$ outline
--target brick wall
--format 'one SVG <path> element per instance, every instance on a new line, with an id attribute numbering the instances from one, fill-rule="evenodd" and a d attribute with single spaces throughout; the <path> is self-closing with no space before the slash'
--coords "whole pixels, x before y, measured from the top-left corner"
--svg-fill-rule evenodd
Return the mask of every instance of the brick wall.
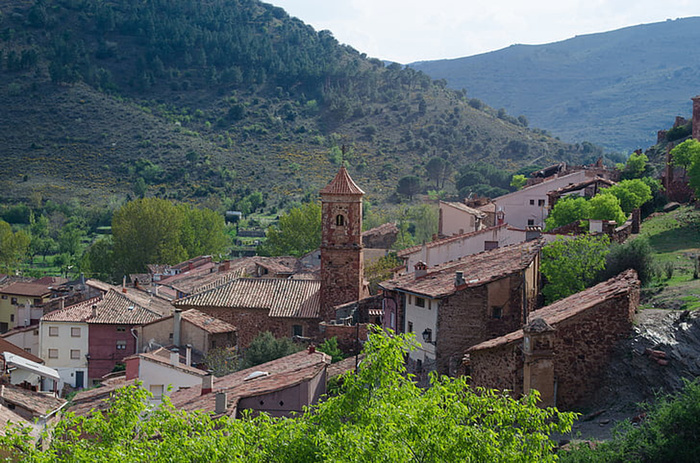
<path id="1" fill-rule="evenodd" d="M 460 367 L 463 356 L 468 348 L 479 343 L 519 329 L 522 323 L 522 305 L 523 297 L 521 273 L 516 273 L 503 279 L 484 285 L 459 291 L 454 295 L 443 299 L 439 306 L 436 339 L 436 359 L 437 371 L 442 374 L 454 374 Z M 492 306 L 501 307 L 501 318 L 492 318 Z M 491 295 L 489 299 L 489 286 L 500 286 L 497 291 L 491 290 Z M 507 299 L 505 305 L 500 301 Z"/>
<path id="2" fill-rule="evenodd" d="M 269 331 L 277 338 L 290 338 L 293 334 L 293 324 L 302 326 L 303 336 L 315 338 L 318 334 L 318 319 L 278 318 L 269 317 L 267 309 L 253 309 L 206 307 L 195 307 L 201 311 L 236 326 L 238 338 L 238 346 L 243 349 L 247 348 L 255 337 L 262 332 Z M 184 311 L 192 307 L 180 306 Z"/>
<path id="3" fill-rule="evenodd" d="M 134 326 L 93 323 L 89 325 L 88 336 L 88 350 L 90 357 L 88 360 L 88 378 L 91 380 L 100 378 L 104 375 L 111 372 L 117 363 L 119 363 L 126 357 L 136 353 L 136 340 L 130 330 Z M 117 341 L 126 341 L 126 349 L 117 349 Z M 118 326 L 124 327 L 124 331 L 118 331 Z"/>
<path id="4" fill-rule="evenodd" d="M 616 345 L 630 334 L 632 317 L 639 302 L 639 290 L 635 289 L 599 303 L 584 311 L 552 325 L 555 329 L 553 346 L 554 354 L 554 374 L 558 390 L 556 407 L 568 409 L 584 404 L 595 392 L 599 386 Z M 491 388 L 508 389 L 517 394 L 522 393 L 523 370 L 522 335 L 510 342 L 486 349 L 470 352 L 469 365 L 472 385 Z M 531 317 L 536 317 L 536 310 Z"/>

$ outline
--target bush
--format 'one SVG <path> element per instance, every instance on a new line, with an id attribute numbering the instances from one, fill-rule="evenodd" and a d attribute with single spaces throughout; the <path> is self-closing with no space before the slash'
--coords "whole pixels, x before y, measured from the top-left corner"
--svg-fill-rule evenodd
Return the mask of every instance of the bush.
<path id="1" fill-rule="evenodd" d="M 638 274 L 640 280 L 643 285 L 647 285 L 658 273 L 658 267 L 653 258 L 653 251 L 649 243 L 648 239 L 640 237 L 621 244 L 614 244 L 611 248 L 611 252 L 607 255 L 605 267 L 598 279 L 600 281 L 604 281 L 615 276 L 628 269 L 634 269 Z M 666 271 L 668 275 L 668 269 Z"/>

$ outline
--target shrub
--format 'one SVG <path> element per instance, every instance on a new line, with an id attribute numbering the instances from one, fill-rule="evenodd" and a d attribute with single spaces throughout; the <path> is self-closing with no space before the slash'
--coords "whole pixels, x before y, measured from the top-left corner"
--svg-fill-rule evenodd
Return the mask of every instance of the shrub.
<path id="1" fill-rule="evenodd" d="M 648 284 L 655 276 L 658 272 L 658 268 L 653 258 L 653 251 L 647 239 L 641 237 L 622 244 L 616 244 L 611 247 L 611 250 L 606 259 L 605 269 L 601 273 L 598 279 L 600 281 L 606 280 L 630 268 L 635 270 L 638 274 L 639 278 L 643 285 Z"/>

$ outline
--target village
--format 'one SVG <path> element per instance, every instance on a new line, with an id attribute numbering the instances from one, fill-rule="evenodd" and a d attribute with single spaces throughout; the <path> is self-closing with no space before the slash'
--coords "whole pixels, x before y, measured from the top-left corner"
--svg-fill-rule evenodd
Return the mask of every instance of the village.
<path id="1" fill-rule="evenodd" d="M 545 219 L 560 198 L 571 195 L 590 197 L 619 182 L 619 171 L 596 164 L 588 166 L 555 165 L 532 174 L 523 189 L 494 199 L 470 198 L 462 202 L 436 201 L 439 212 L 438 234 L 429 242 L 397 252 L 402 262 L 372 295 L 364 273 L 365 264 L 389 253 L 399 230 L 391 223 L 362 232 L 363 192 L 343 166 L 321 192 L 322 224 L 321 248 L 302 257 L 247 257 L 219 262 L 205 255 L 171 266 L 150 264 L 148 273 L 129 275 L 119 286 L 84 277 L 73 281 L 54 276 L 34 280 L 0 274 L 0 348 L 3 370 L 0 401 L 3 422 L 21 422 L 33 427 L 37 434 L 69 411 L 84 415 L 105 407 L 105 399 L 119 387 L 136 384 L 150 392 L 154 405 L 167 396 L 176 408 L 237 418 L 247 410 L 288 417 L 323 399 L 329 380 L 357 369 L 361 350 L 372 330 L 413 334 L 419 347 L 406 356 L 406 367 L 418 384 L 429 388 L 431 372 L 452 377 L 468 376 L 471 386 L 506 390 L 515 398 L 539 390 L 540 406 L 574 410 L 586 404 L 596 393 L 619 342 L 629 337 L 640 299 L 640 281 L 635 270 L 627 270 L 599 284 L 545 306 L 542 294 L 543 278 L 540 268 L 543 245 L 579 233 L 605 236 L 619 244 L 640 232 L 641 213 L 636 209 L 622 226 L 605 220 L 590 220 L 586 231 L 572 225 L 544 232 Z M 205 362 L 206 354 L 214 349 L 244 352 L 259 334 L 269 332 L 276 338 L 291 338 L 305 349 L 273 361 L 217 377 Z M 334 337 L 347 358 L 335 364 L 316 346 Z M 683 175 L 668 164 L 663 180 L 670 194 Z M 700 99 L 694 98 L 694 117 L 700 117 Z M 693 125 L 693 138 L 700 141 L 700 124 Z M 661 366 L 663 354 L 651 353 Z"/>

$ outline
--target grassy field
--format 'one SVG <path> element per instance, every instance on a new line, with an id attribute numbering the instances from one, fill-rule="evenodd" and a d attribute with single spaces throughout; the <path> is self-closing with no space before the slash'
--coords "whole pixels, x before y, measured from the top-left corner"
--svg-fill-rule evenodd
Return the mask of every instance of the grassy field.
<path id="1" fill-rule="evenodd" d="M 661 276 L 658 283 L 649 288 L 645 293 L 644 302 L 646 306 L 675 309 L 700 309 L 700 279 L 694 279 L 695 260 L 700 252 L 700 211 L 689 206 L 685 206 L 671 212 L 655 214 L 643 222 L 640 235 L 647 238 L 654 251 L 654 256 L 660 268 Z"/>

